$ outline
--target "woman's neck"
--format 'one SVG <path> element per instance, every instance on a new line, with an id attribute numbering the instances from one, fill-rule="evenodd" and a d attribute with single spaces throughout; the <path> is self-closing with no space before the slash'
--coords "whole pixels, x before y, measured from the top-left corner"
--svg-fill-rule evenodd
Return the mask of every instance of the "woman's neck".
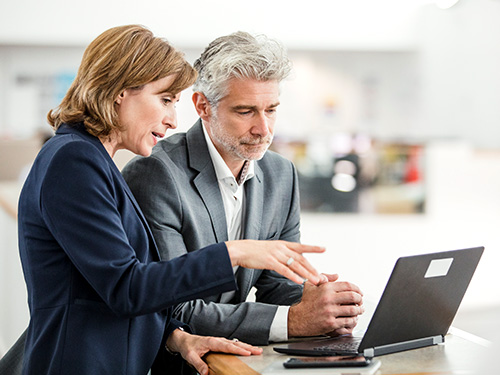
<path id="1" fill-rule="evenodd" d="M 100 136 L 99 139 L 111 157 L 112 158 L 113 158 L 116 152 L 120 149 L 119 144 L 119 137 L 117 133 L 113 132 L 106 136 Z"/>

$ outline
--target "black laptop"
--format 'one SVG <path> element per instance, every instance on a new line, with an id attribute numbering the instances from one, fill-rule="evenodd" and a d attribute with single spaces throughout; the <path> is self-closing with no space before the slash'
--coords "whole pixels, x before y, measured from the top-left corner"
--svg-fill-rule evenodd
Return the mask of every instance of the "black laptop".
<path id="1" fill-rule="evenodd" d="M 455 316 L 484 250 L 484 246 L 466 249 L 404 257 L 398 258 L 386 287 L 366 330 L 362 338 L 348 335 L 334 338 L 327 338 L 283 344 L 274 347 L 275 351 L 291 355 L 312 356 L 354 355 L 361 354 L 367 357 L 372 357 L 442 343 Z"/>

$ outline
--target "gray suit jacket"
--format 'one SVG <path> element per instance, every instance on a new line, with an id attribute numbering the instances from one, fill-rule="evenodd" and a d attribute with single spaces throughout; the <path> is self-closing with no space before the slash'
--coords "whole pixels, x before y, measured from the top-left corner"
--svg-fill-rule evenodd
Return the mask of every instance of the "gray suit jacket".
<path id="1" fill-rule="evenodd" d="M 162 258 L 170 259 L 201 248 L 207 245 L 228 240 L 224 208 L 215 172 L 204 136 L 200 119 L 187 133 L 177 133 L 160 142 L 148 158 L 136 157 L 124 168 L 122 172 L 150 224 Z M 224 294 L 185 303 L 175 308 L 174 317 L 190 325 L 196 334 L 219 336 L 238 339 L 257 345 L 268 344 L 269 332 L 278 305 L 289 305 L 300 300 L 302 293 L 302 287 L 273 272 L 241 268 L 235 273 L 239 290 L 230 299 Z M 255 163 L 255 176 L 245 183 L 246 201 L 246 212 L 244 238 L 249 239 L 299 241 L 300 216 L 297 173 L 292 163 L 275 153 L 268 150 L 262 159 Z M 256 302 L 244 302 L 252 286 L 257 287 Z"/>

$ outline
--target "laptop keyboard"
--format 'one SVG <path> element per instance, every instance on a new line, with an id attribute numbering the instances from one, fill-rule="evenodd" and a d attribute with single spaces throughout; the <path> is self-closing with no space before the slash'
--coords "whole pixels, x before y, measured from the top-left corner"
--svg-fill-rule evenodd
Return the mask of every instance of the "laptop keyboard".
<path id="1" fill-rule="evenodd" d="M 355 341 L 337 342 L 322 346 L 318 346 L 314 348 L 314 350 L 319 351 L 340 351 L 353 352 L 357 352 L 360 342 L 357 340 Z"/>

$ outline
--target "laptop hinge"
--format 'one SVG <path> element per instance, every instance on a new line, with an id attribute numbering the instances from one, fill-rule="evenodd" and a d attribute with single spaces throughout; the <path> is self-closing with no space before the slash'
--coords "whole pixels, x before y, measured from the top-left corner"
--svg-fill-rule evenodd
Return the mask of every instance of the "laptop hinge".
<path id="1" fill-rule="evenodd" d="M 366 357 L 372 357 L 406 350 L 419 348 L 422 347 L 439 344 L 444 342 L 444 336 L 440 335 L 435 336 L 407 341 L 397 343 L 378 346 L 371 348 L 365 348 L 363 351 L 363 355 Z"/>

